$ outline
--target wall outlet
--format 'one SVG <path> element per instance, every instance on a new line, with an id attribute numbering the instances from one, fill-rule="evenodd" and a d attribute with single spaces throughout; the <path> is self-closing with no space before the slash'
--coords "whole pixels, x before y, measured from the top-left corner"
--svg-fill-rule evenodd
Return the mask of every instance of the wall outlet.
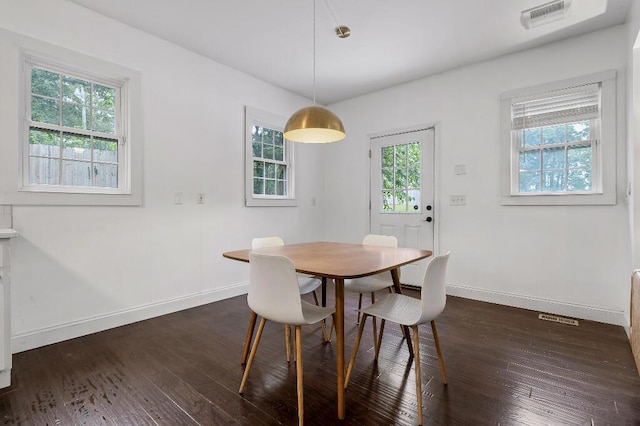
<path id="1" fill-rule="evenodd" d="M 450 198 L 450 205 L 455 206 L 462 206 L 466 205 L 466 196 L 464 195 L 451 195 Z"/>
<path id="2" fill-rule="evenodd" d="M 204 204 L 205 202 L 205 193 L 199 193 L 198 196 L 197 203 L 200 204 Z"/>
<path id="3" fill-rule="evenodd" d="M 183 204 L 183 193 L 181 192 L 176 192 L 174 195 L 174 204 L 179 205 Z"/>

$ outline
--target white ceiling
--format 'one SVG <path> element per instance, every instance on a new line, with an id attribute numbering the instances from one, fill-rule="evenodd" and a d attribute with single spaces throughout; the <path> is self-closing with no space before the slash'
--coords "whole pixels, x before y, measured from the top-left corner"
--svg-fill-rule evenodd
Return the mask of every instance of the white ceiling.
<path id="1" fill-rule="evenodd" d="M 328 104 L 476 62 L 561 39 L 624 23 L 631 0 L 573 0 L 571 17 L 529 30 L 524 30 L 519 21 L 521 11 L 544 3 L 549 0 L 316 0 L 316 96 L 319 103 Z M 309 98 L 313 95 L 313 0 L 68 0 L 152 34 L 268 82 Z M 351 27 L 351 37 L 343 39 L 336 38 L 334 14 L 339 23 Z"/>

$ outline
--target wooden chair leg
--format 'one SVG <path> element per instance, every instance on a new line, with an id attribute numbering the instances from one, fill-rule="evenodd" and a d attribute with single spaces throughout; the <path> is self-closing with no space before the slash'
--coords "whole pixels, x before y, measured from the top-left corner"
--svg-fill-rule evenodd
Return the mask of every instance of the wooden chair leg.
<path id="1" fill-rule="evenodd" d="M 244 365 L 246 363 L 249 351 L 257 317 L 256 313 L 252 311 L 251 314 L 249 324 L 247 330 L 243 351 L 241 361 L 241 365 Z"/>
<path id="2" fill-rule="evenodd" d="M 416 390 L 418 410 L 418 424 L 422 426 L 422 408 L 421 377 L 420 365 L 419 346 L 419 340 L 418 327 L 419 326 L 415 325 L 411 327 L 413 330 L 413 337 L 414 355 L 416 382 Z"/>
<path id="3" fill-rule="evenodd" d="M 432 319 L 431 324 L 432 330 L 437 351 L 440 366 L 443 382 L 446 386 L 447 382 L 447 377 L 444 363 L 440 345 L 436 327 L 434 319 L 433 321 Z"/>
<path id="4" fill-rule="evenodd" d="M 291 345 L 290 334 L 290 328 L 288 325 L 284 325 L 285 337 L 286 354 L 286 358 L 287 362 L 290 362 L 290 349 Z"/>
<path id="5" fill-rule="evenodd" d="M 386 321 L 382 318 L 381 323 L 380 331 L 379 333 L 378 340 L 374 342 L 375 348 L 374 360 L 378 360 L 383 334 Z"/>
<path id="6" fill-rule="evenodd" d="M 362 298 L 363 296 L 361 292 L 359 295 L 358 307 L 357 322 L 358 323 L 360 323 L 361 315 L 360 309 L 362 308 Z"/>
<path id="7" fill-rule="evenodd" d="M 258 345 L 266 322 L 266 318 L 262 318 L 258 328 L 258 330 L 255 338 L 253 344 L 245 370 L 242 379 L 239 391 L 239 393 L 243 393 L 244 387 L 245 387 L 248 376 L 250 370 L 257 351 Z"/>
<path id="8" fill-rule="evenodd" d="M 373 339 L 374 345 L 375 347 L 375 342 L 377 342 L 377 317 L 374 316 L 372 319 L 373 327 Z M 375 302 L 375 292 L 372 292 L 371 295 L 371 304 L 373 305 Z"/>
<path id="9" fill-rule="evenodd" d="M 297 383 L 298 409 L 298 422 L 299 426 L 303 426 L 304 422 L 304 414 L 303 381 L 303 373 L 301 331 L 301 326 L 295 326 L 295 343 L 296 361 Z"/>
<path id="10" fill-rule="evenodd" d="M 359 328 L 358 332 L 351 357 L 349 364 L 347 368 L 344 385 L 345 389 L 347 388 L 349 380 L 355 361 L 359 347 L 363 331 L 368 315 L 364 314 L 361 322 Z"/>

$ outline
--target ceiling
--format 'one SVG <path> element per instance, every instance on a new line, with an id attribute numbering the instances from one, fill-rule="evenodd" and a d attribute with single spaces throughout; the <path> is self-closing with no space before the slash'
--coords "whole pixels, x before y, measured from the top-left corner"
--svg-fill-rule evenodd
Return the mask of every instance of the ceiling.
<path id="1" fill-rule="evenodd" d="M 316 0 L 316 100 L 325 105 L 459 67 L 550 42 L 624 23 L 632 0 L 573 0 L 569 18 L 527 30 L 519 22 L 521 11 L 544 3 L 549 0 Z M 314 37 L 313 0 L 68 0 L 210 58 L 221 63 L 308 98 L 313 98 L 313 51 Z M 341 40 L 333 32 L 338 23 L 351 28 L 351 37 Z"/>

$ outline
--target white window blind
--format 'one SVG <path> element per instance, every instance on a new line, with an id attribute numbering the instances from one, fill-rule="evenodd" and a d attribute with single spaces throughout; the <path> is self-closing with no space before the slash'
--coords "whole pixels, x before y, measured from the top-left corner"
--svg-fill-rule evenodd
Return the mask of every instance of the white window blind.
<path id="1" fill-rule="evenodd" d="M 516 99 L 512 106 L 512 130 L 519 130 L 582 121 L 597 119 L 600 113 L 600 82 L 587 85 L 566 89 L 550 93 L 548 97 L 529 99 Z"/>

